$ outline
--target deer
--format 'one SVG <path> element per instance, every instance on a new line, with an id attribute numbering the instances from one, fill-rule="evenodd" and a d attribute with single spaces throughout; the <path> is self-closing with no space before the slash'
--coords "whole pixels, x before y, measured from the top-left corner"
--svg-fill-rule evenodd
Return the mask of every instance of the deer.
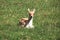
<path id="1" fill-rule="evenodd" d="M 35 14 L 35 9 L 31 10 L 28 8 L 29 16 L 28 18 L 22 18 L 19 20 L 19 24 L 23 26 L 23 27 L 30 28 L 34 28 L 33 22 L 34 12 Z"/>

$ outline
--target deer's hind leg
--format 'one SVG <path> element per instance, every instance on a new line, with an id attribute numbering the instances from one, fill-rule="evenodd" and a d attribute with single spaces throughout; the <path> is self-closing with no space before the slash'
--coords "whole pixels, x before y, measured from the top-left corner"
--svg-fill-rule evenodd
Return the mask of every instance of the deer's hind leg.
<path id="1" fill-rule="evenodd" d="M 19 24 L 24 26 L 27 22 L 28 20 L 28 18 L 23 18 L 19 20 Z"/>

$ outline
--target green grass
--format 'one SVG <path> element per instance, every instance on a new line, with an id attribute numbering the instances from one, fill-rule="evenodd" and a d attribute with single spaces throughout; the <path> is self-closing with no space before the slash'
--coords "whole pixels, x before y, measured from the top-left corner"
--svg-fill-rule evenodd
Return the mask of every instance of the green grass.
<path id="1" fill-rule="evenodd" d="M 0 40 L 60 40 L 60 0 L 0 0 Z M 32 9 L 35 8 L 36 10 L 34 18 L 34 24 L 35 28 L 34 29 L 20 28 L 21 27 L 17 25 L 19 21 L 20 18 L 24 17 L 28 17 L 28 11 L 27 10 L 28 8 Z"/>

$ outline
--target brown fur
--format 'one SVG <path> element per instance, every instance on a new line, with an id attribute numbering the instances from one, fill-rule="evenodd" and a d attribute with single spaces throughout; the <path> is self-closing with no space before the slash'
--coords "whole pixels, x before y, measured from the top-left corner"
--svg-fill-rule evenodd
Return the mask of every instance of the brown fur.
<path id="1" fill-rule="evenodd" d="M 19 20 L 19 24 L 22 25 L 26 25 L 27 21 L 28 23 L 29 18 L 22 18 Z M 32 16 L 33 17 L 35 10 L 35 9 L 32 11 L 31 12 L 29 8 L 28 7 L 29 17 Z"/>

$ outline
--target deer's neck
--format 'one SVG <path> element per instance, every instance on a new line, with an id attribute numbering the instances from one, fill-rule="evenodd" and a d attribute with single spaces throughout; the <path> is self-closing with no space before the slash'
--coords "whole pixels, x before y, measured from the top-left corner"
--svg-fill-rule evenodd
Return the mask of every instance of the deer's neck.
<path id="1" fill-rule="evenodd" d="M 30 15 L 28 20 L 30 20 L 28 21 L 33 20 L 33 17 L 31 16 Z"/>
<path id="2" fill-rule="evenodd" d="M 31 26 L 33 23 L 33 17 L 31 17 L 29 23 Z"/>
<path id="3" fill-rule="evenodd" d="M 28 21 L 25 26 L 29 24 L 32 25 L 33 23 L 33 17 L 31 16 L 30 15 Z"/>

